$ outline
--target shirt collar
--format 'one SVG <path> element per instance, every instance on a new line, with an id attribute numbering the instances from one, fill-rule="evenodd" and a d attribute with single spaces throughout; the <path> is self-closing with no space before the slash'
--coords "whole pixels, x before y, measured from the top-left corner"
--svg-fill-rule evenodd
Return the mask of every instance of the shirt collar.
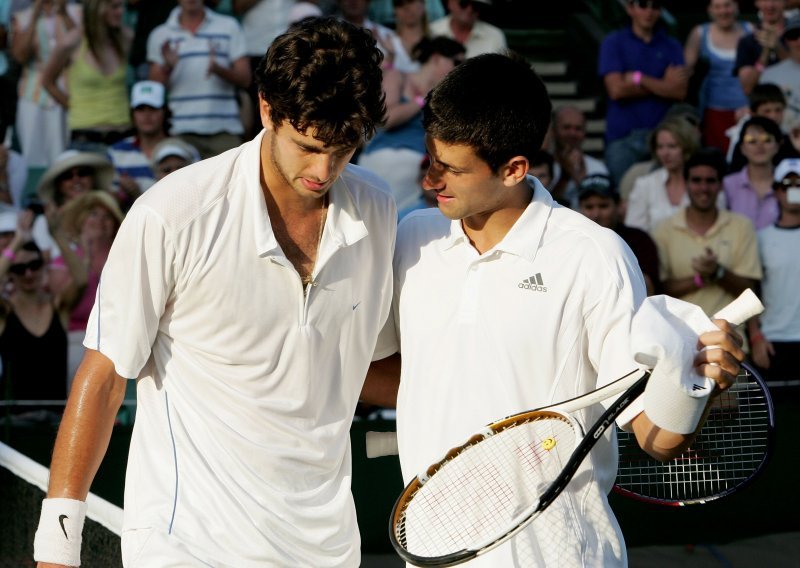
<path id="1" fill-rule="evenodd" d="M 488 255 L 498 251 L 519 256 L 533 263 L 546 226 L 555 203 L 551 195 L 536 178 L 529 176 L 525 179 L 533 191 L 533 196 L 531 201 L 502 240 L 482 256 Z M 442 241 L 442 250 L 448 250 L 460 245 L 472 247 L 464 231 L 460 220 L 452 220 L 449 233 Z"/>
<path id="2" fill-rule="evenodd" d="M 266 131 L 262 130 L 249 144 L 243 152 L 239 177 L 243 182 L 247 195 L 247 201 L 254 216 L 255 238 L 256 251 L 259 256 L 265 256 L 276 253 L 280 247 L 272 229 L 268 211 L 261 187 L 261 144 Z M 368 230 L 343 173 L 334 183 L 329 191 L 329 206 L 324 231 L 326 235 L 323 240 L 327 242 L 331 239 L 334 247 L 339 248 L 352 245 L 368 235 Z"/>
<path id="3" fill-rule="evenodd" d="M 712 236 L 720 231 L 725 226 L 732 221 L 732 213 L 725 209 L 718 208 L 718 213 L 717 218 L 714 223 L 705 234 L 700 236 L 707 237 Z M 686 212 L 688 207 L 682 207 L 671 219 L 673 226 L 679 229 L 696 234 L 689 229 L 686 217 Z"/>
<path id="4" fill-rule="evenodd" d="M 170 13 L 166 22 L 170 27 L 183 29 L 180 24 L 179 19 L 181 8 L 180 6 L 176 6 Z M 204 10 L 204 18 L 198 30 L 199 31 L 207 26 L 214 13 L 207 6 Z M 188 30 L 185 30 L 188 34 Z"/>

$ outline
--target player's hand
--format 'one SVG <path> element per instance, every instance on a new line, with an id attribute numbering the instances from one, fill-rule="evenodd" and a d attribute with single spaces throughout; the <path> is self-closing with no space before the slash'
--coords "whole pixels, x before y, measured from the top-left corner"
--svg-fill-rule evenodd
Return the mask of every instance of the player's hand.
<path id="1" fill-rule="evenodd" d="M 741 348 L 743 340 L 730 323 L 725 320 L 714 319 L 714 323 L 721 329 L 704 333 L 699 337 L 697 346 L 699 351 L 694 360 L 695 370 L 702 376 L 708 377 L 716 382 L 717 386 L 716 392 L 722 391 L 731 386 L 739 372 L 741 362 L 745 359 L 745 354 Z"/>
<path id="2" fill-rule="evenodd" d="M 760 367 L 764 369 L 768 369 L 770 365 L 770 357 L 775 355 L 774 347 L 770 341 L 764 339 L 751 344 L 751 353 L 753 361 Z"/>

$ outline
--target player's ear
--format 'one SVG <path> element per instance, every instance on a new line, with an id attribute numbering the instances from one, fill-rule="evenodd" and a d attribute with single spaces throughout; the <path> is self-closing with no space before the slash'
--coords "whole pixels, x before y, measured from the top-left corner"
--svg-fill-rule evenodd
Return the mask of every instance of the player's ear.
<path id="1" fill-rule="evenodd" d="M 262 94 L 259 92 L 259 112 L 262 126 L 268 130 L 272 130 L 272 123 L 270 117 L 270 106 L 268 102 L 264 99 Z"/>
<path id="2" fill-rule="evenodd" d="M 503 180 L 504 185 L 508 187 L 513 187 L 525 180 L 529 167 L 529 162 L 526 156 L 516 156 L 507 161 L 500 169 L 500 175 Z"/>

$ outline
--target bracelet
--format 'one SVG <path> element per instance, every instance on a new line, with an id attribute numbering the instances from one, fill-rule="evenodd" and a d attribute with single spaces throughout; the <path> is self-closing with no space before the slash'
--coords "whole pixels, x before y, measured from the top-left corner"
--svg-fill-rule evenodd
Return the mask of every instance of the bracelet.
<path id="1" fill-rule="evenodd" d="M 700 273 L 696 272 L 694 274 L 693 281 L 695 285 L 699 288 L 703 288 L 705 285 L 705 283 Z"/>
<path id="2" fill-rule="evenodd" d="M 760 332 L 761 331 L 750 334 L 749 340 L 750 338 L 750 345 L 754 345 L 761 342 L 765 339 L 762 333 Z"/>
<path id="3" fill-rule="evenodd" d="M 425 105 L 425 99 L 422 95 L 418 95 L 412 100 L 422 109 Z"/>
<path id="4" fill-rule="evenodd" d="M 34 540 L 34 559 L 38 562 L 45 562 L 70 566 L 80 566 L 80 557 L 82 538 L 82 533 L 87 507 L 85 502 L 73 499 L 61 498 L 49 498 L 43 500 L 40 519 Z"/>
<path id="5" fill-rule="evenodd" d="M 642 76 L 642 72 L 637 70 L 632 73 L 631 78 L 633 84 L 637 86 L 641 85 Z"/>
<path id="6" fill-rule="evenodd" d="M 2 256 L 7 259 L 11 262 L 14 262 L 16 259 L 16 255 L 14 251 L 9 247 L 8 247 L 2 250 Z"/>

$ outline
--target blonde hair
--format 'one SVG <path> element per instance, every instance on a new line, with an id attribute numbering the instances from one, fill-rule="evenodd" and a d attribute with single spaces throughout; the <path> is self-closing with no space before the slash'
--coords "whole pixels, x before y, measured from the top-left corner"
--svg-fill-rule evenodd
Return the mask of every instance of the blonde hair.
<path id="1" fill-rule="evenodd" d="M 698 150 L 700 146 L 700 134 L 697 129 L 686 120 L 678 117 L 672 117 L 664 120 L 654 129 L 649 138 L 649 145 L 653 158 L 657 160 L 656 151 L 658 134 L 663 131 L 668 132 L 673 135 L 677 144 L 681 147 L 684 161 L 686 160 Z"/>
<path id="2" fill-rule="evenodd" d="M 104 35 L 107 35 L 112 47 L 119 58 L 124 62 L 126 59 L 125 47 L 121 28 L 112 28 L 108 27 L 105 21 L 105 10 L 109 8 L 112 0 L 83 0 L 83 21 L 84 35 L 89 49 L 97 60 L 101 61 L 101 52 Z"/>

